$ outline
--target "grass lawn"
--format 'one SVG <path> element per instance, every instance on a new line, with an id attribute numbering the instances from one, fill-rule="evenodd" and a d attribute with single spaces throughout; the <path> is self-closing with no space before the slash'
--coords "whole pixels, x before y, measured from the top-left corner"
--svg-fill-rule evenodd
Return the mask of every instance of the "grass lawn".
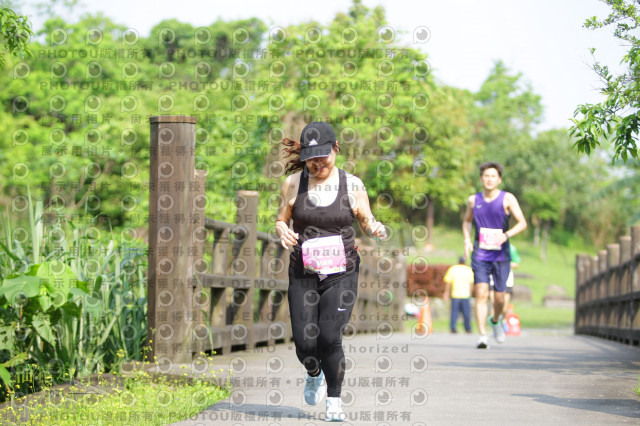
<path id="1" fill-rule="evenodd" d="M 100 385 L 87 387 L 80 385 L 58 386 L 50 390 L 16 399 L 11 403 L 5 403 L 0 412 L 0 423 L 5 424 L 24 424 L 35 425 L 48 424 L 76 426 L 89 424 L 94 425 L 123 425 L 127 424 L 162 425 L 187 419 L 229 395 L 228 389 L 218 387 L 207 381 L 162 375 L 149 376 L 147 372 L 139 372 L 130 377 L 119 378 L 120 385 L 116 386 L 110 385 L 106 392 Z"/>
<path id="2" fill-rule="evenodd" d="M 543 306 L 523 302 L 514 304 L 514 312 L 519 316 L 522 329 L 549 328 L 569 328 L 574 326 L 574 317 L 575 313 L 574 309 L 552 308 L 546 308 Z"/>

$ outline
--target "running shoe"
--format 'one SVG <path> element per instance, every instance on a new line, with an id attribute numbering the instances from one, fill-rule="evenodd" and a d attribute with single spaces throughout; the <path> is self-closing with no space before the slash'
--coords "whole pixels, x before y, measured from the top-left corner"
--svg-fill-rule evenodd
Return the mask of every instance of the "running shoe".
<path id="1" fill-rule="evenodd" d="M 497 323 L 494 323 L 493 320 L 489 320 L 492 327 L 495 340 L 499 343 L 503 343 L 505 340 L 505 332 L 502 325 L 502 322 L 499 318 Z"/>
<path id="2" fill-rule="evenodd" d="M 332 422 L 341 422 L 345 421 L 347 416 L 342 409 L 341 404 L 341 397 L 328 397 L 326 400 L 326 412 L 325 421 Z"/>
<path id="3" fill-rule="evenodd" d="M 321 369 L 319 376 L 313 377 L 306 374 L 306 380 L 304 392 L 304 396 L 305 402 L 309 405 L 315 405 L 325 396 L 326 390 L 326 385 L 324 382 L 324 375 Z"/>
<path id="4" fill-rule="evenodd" d="M 486 335 L 481 335 L 477 345 L 478 350 L 479 349 L 487 349 L 489 345 L 488 344 L 488 339 Z"/>

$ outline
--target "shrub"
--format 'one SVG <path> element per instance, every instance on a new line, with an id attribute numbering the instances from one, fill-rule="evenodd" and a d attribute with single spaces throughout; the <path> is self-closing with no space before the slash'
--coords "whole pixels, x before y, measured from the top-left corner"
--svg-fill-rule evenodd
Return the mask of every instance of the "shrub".
<path id="1" fill-rule="evenodd" d="M 146 249 L 117 243 L 112 233 L 100 231 L 94 218 L 84 225 L 67 221 L 63 218 L 55 217 L 46 230 L 44 224 L 46 216 L 41 202 L 33 203 L 28 192 L 28 234 L 23 227 L 13 228 L 8 216 L 3 214 L 5 237 L 0 245 L 0 378 L 4 384 L 0 400 L 5 400 L 10 390 L 12 395 L 20 396 L 77 376 L 117 369 L 123 360 L 142 360 L 146 331 Z"/>

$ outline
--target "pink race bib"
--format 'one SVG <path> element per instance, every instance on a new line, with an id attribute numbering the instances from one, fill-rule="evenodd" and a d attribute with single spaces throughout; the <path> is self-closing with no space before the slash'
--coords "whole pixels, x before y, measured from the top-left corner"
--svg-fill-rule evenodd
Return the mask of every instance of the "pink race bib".
<path id="1" fill-rule="evenodd" d="M 505 232 L 501 229 L 483 228 L 481 226 L 479 236 L 479 248 L 487 250 L 501 250 L 502 245 L 498 243 L 498 237 Z"/>
<path id="2" fill-rule="evenodd" d="M 304 268 L 309 271 L 323 275 L 327 275 L 346 271 L 346 259 L 342 237 L 339 234 L 334 236 L 314 238 L 306 241 L 301 245 Z"/>

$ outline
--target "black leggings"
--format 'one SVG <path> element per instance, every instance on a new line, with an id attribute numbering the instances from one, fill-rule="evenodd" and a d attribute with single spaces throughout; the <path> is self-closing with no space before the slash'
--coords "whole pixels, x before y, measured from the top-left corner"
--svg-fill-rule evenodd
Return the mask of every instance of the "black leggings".
<path id="1" fill-rule="evenodd" d="M 293 266 L 289 267 L 289 282 L 288 297 L 293 337 L 296 348 L 296 355 L 309 373 L 315 373 L 319 366 L 324 373 L 327 384 L 327 397 L 340 397 L 342 383 L 344 378 L 345 358 L 342 346 L 342 335 L 351 315 L 356 300 L 358 285 L 359 257 L 354 271 L 329 275 L 321 282 L 316 274 L 305 274 L 298 268 Z"/>

